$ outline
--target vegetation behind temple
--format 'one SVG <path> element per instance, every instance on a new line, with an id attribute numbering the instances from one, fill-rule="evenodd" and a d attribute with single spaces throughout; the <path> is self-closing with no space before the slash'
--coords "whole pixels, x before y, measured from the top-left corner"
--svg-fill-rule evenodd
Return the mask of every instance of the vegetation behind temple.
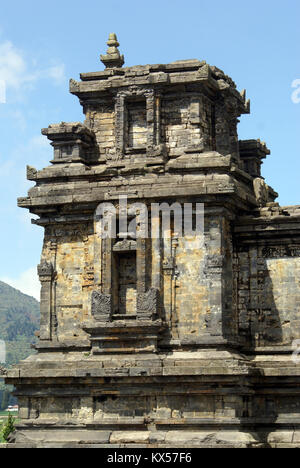
<path id="1" fill-rule="evenodd" d="M 40 312 L 39 303 L 33 298 L 28 296 L 0 281 L 0 339 L 6 342 L 6 360 L 5 367 L 10 367 L 33 353 L 31 345 L 35 340 L 35 332 L 39 327 L 39 316 Z M 4 409 L 10 404 L 15 402 L 10 393 L 11 388 L 4 385 L 3 379 L 0 379 L 0 409 Z"/>

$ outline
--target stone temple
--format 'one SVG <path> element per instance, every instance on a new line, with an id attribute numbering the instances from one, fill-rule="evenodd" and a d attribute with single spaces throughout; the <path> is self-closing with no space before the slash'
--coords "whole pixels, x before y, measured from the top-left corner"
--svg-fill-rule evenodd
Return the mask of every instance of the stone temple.
<path id="1" fill-rule="evenodd" d="M 55 150 L 51 165 L 43 170 L 28 166 L 27 177 L 36 184 L 18 204 L 39 217 L 34 222 L 46 230 L 38 273 L 41 283 L 41 324 L 35 354 L 8 372 L 6 383 L 14 385 L 20 406 L 20 421 L 8 447 L 300 447 L 300 366 L 297 348 L 300 331 L 300 206 L 281 207 L 276 201 L 277 194 L 261 176 L 262 162 L 270 153 L 265 143 L 258 140 L 239 141 L 237 131 L 240 116 L 251 111 L 244 91 L 239 92 L 231 78 L 204 61 L 186 60 L 165 64 L 125 67 L 115 34 L 110 34 L 107 54 L 101 57 L 105 71 L 81 74 L 81 81 L 70 80 L 70 92 L 79 98 L 85 117 L 84 123 L 59 123 L 42 130 Z M 121 228 L 122 202 L 126 195 L 130 218 L 137 203 L 150 209 L 154 203 L 181 204 L 204 205 L 204 227 L 202 233 L 191 235 L 179 234 L 174 222 L 170 222 L 168 237 L 135 236 Z M 116 212 L 116 236 L 100 236 L 97 208 L 103 202 L 112 204 Z M 162 218 L 159 211 L 149 222 L 160 229 Z"/>

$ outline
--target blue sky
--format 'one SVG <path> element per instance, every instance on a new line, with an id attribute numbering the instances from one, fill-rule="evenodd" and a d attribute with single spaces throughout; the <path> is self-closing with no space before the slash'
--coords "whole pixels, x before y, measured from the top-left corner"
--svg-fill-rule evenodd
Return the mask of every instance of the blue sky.
<path id="1" fill-rule="evenodd" d="M 299 176 L 300 164 L 299 127 L 300 121 L 299 0 L 253 0 L 249 2 L 216 0 L 212 2 L 207 0 L 153 0 L 149 2 L 133 0 L 85 0 L 52 0 L 50 4 L 34 0 L 12 0 L 1 7 L 0 24 L 0 102 L 1 98 L 1 80 L 6 82 L 6 103 L 0 103 L 0 210 L 1 219 L 0 279 L 5 281 L 31 295 L 38 296 L 38 285 L 35 273 L 42 245 L 42 229 L 30 224 L 30 215 L 15 206 L 17 197 L 25 196 L 30 184 L 26 180 L 25 171 L 26 163 L 42 169 L 52 157 L 52 150 L 39 130 L 51 123 L 83 120 L 80 106 L 76 98 L 68 93 L 68 81 L 70 77 L 77 79 L 80 72 L 96 71 L 104 68 L 98 56 L 106 50 L 106 40 L 110 32 L 117 32 L 127 66 L 150 63 L 166 63 L 181 59 L 198 58 L 222 69 L 234 79 L 240 90 L 245 88 L 252 103 L 250 116 L 243 116 L 239 128 L 240 139 L 262 138 L 273 152 L 264 165 L 263 174 L 268 182 L 280 193 L 280 204 L 300 204 Z"/>

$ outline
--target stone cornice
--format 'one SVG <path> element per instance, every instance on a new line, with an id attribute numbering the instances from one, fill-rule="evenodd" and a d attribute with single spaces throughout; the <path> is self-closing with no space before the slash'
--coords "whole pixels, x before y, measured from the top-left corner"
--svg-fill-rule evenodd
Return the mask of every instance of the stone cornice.
<path id="1" fill-rule="evenodd" d="M 180 61 L 164 65 L 150 65 L 122 68 L 108 69 L 104 71 L 89 73 L 84 73 L 80 75 L 82 81 L 70 80 L 70 92 L 83 100 L 107 94 L 112 95 L 116 89 L 120 89 L 132 86 L 170 87 L 170 85 L 199 84 L 204 84 L 215 93 L 220 92 L 227 96 L 234 98 L 238 116 L 239 115 L 250 112 L 250 100 L 246 101 L 246 97 L 244 92 L 238 92 L 235 84 L 231 78 L 230 78 L 217 68 L 209 65 L 205 61 L 191 60 Z"/>

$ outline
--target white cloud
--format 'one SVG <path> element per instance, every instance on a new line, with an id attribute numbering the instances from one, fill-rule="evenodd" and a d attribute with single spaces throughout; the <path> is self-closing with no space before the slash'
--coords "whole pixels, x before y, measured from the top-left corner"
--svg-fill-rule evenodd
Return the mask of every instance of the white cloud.
<path id="1" fill-rule="evenodd" d="M 27 81 L 30 80 L 30 76 L 27 76 L 26 69 L 26 64 L 22 55 L 21 52 L 16 49 L 10 41 L 6 41 L 0 44 L 0 74 L 1 80 L 5 81 L 7 87 L 11 87 L 15 89 L 19 89 L 22 84 Z"/>
<path id="2" fill-rule="evenodd" d="M 45 68 L 38 66 L 37 62 L 32 60 L 32 63 L 27 59 L 25 53 L 17 48 L 15 46 L 12 42 L 8 40 L 0 43 L 0 80 L 5 82 L 7 91 L 10 89 L 19 93 L 29 88 L 32 88 L 39 79 L 48 79 L 53 80 L 56 85 L 62 84 L 65 80 L 65 68 L 64 64 L 58 63 L 53 63 L 52 66 Z"/>
<path id="3" fill-rule="evenodd" d="M 40 299 L 40 283 L 38 278 L 36 266 L 21 273 L 19 277 L 13 279 L 13 278 L 4 277 L 0 278 L 1 281 L 4 282 L 23 293 L 33 297 L 39 301 Z"/>
<path id="4" fill-rule="evenodd" d="M 49 68 L 49 69 L 46 70 L 46 77 L 53 78 L 57 85 L 64 83 L 66 79 L 65 70 L 65 65 L 63 64 L 59 65 L 57 65 Z"/>

